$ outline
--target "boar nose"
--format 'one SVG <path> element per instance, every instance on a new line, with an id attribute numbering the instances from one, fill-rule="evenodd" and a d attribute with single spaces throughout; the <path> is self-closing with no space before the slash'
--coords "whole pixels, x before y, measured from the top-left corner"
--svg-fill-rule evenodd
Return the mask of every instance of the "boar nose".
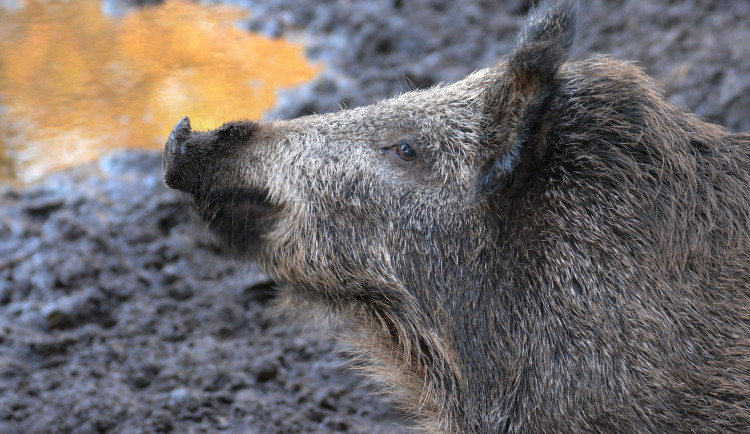
<path id="1" fill-rule="evenodd" d="M 191 133 L 191 127 L 189 118 L 186 116 L 180 119 L 171 132 L 166 144 L 166 150 L 173 154 L 185 153 L 185 144 Z"/>
<path id="2" fill-rule="evenodd" d="M 188 192 L 195 182 L 196 174 L 191 166 L 197 155 L 202 153 L 200 140 L 192 140 L 194 134 L 191 130 L 190 122 L 188 117 L 183 117 L 176 125 L 171 132 L 165 145 L 163 156 L 164 181 L 171 188 Z"/>
<path id="3" fill-rule="evenodd" d="M 240 121 L 228 122 L 213 131 L 192 131 L 189 119 L 184 116 L 174 128 L 170 134 L 164 148 L 163 157 L 164 181 L 169 187 L 191 193 L 210 175 L 212 167 L 216 165 L 219 158 L 227 159 L 233 149 L 240 149 L 242 144 L 248 144 L 259 127 L 258 122 L 248 121 Z"/>

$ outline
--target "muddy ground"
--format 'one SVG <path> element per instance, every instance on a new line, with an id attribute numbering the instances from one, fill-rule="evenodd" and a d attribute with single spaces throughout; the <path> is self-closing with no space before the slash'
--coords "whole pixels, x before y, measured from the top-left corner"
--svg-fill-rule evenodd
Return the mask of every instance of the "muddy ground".
<path id="1" fill-rule="evenodd" d="M 162 185 L 160 157 L 154 152 L 125 152 L 106 157 L 97 163 L 56 174 L 25 188 L 0 187 L 0 433 L 88 432 L 404 432 L 404 416 L 389 406 L 388 399 L 371 394 L 375 388 L 340 364 L 347 349 L 334 343 L 322 329 L 298 327 L 290 317 L 274 316 L 267 307 L 275 289 L 252 265 L 241 265 L 222 255 L 187 218 L 177 196 Z M 528 9 L 528 1 L 472 1 L 450 2 L 417 0 L 357 1 L 258 0 L 234 1 L 253 12 L 242 26 L 270 36 L 305 39 L 311 59 L 323 61 L 329 68 L 310 84 L 283 94 L 268 118 L 287 117 L 360 105 L 414 88 L 457 79 L 476 68 L 488 66 L 510 49 L 519 21 Z M 750 1 L 593 0 L 584 19 L 575 58 L 601 52 L 638 62 L 661 83 L 668 99 L 736 132 L 750 129 Z"/>

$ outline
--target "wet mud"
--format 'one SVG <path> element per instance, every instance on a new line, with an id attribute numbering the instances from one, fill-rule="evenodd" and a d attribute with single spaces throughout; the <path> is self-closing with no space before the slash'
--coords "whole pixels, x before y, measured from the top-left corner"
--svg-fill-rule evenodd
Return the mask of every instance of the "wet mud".
<path id="1" fill-rule="evenodd" d="M 156 152 L 127 151 L 110 155 L 97 162 L 54 174 L 26 187 L 0 186 L 0 432 L 36 433 L 151 432 L 350 432 L 373 433 L 407 432 L 408 421 L 364 379 L 345 367 L 346 350 L 323 329 L 299 326 L 290 316 L 276 316 L 270 308 L 275 286 L 251 264 L 241 264 L 225 256 L 189 218 L 177 195 L 162 184 L 160 155 Z M 359 106 L 417 87 L 455 80 L 478 68 L 491 65 L 512 47 L 518 23 L 528 9 L 529 1 L 357 1 L 235 1 L 252 12 L 241 24 L 250 31 L 305 40 L 309 57 L 325 62 L 328 68 L 309 84 L 283 93 L 268 118 L 290 117 Z M 750 129 L 750 3 L 739 1 L 593 1 L 583 21 L 574 58 L 602 52 L 637 62 L 660 83 L 668 99 L 736 132 Z M 116 5 L 124 9 L 143 2 L 125 2 Z"/>

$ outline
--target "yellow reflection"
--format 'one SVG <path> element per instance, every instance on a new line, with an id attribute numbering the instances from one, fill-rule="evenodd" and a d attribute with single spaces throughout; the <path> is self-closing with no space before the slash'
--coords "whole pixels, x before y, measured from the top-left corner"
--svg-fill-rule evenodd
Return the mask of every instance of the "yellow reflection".
<path id="1" fill-rule="evenodd" d="M 99 0 L 49 1 L 27 0 L 17 9 L 0 9 L 0 168 L 8 166 L 10 159 L 19 180 L 30 181 L 51 170 L 93 159 L 109 150 L 125 147 L 161 147 L 172 126 L 184 115 L 189 115 L 195 128 L 208 129 L 232 119 L 257 118 L 274 103 L 276 89 L 296 85 L 311 79 L 318 70 L 306 63 L 300 46 L 281 40 L 272 40 L 236 29 L 232 24 L 246 13 L 235 8 L 199 5 L 185 0 L 172 0 L 160 6 L 141 9 L 117 20 L 103 16 Z"/>

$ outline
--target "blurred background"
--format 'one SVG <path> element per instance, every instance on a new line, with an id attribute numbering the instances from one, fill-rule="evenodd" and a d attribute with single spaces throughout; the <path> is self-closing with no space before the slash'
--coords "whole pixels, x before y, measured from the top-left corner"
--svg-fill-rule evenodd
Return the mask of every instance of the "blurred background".
<path id="1" fill-rule="evenodd" d="M 527 0 L 213 0 L 0 0 L 0 433 L 181 432 L 404 432 L 404 417 L 364 379 L 341 364 L 349 350 L 313 327 L 302 328 L 269 309 L 275 287 L 256 267 L 224 257 L 199 226 L 191 224 L 178 196 L 162 183 L 160 151 L 173 124 L 188 114 L 195 129 L 210 129 L 232 119 L 287 118 L 363 105 L 409 90 L 454 81 L 476 69 L 489 66 L 511 50 L 519 25 L 534 2 Z M 734 132 L 750 131 L 750 4 L 747 0 L 591 0 L 582 18 L 573 59 L 603 53 L 637 63 L 658 82 L 668 100 Z"/>
<path id="2" fill-rule="evenodd" d="M 186 114 L 194 119 L 198 128 L 214 128 L 227 119 L 258 118 L 274 104 L 276 89 L 297 85 L 311 79 L 319 68 L 306 61 L 301 45 L 251 33 L 242 28 L 241 20 L 248 16 L 247 10 L 232 6 L 199 4 L 184 0 L 176 0 L 141 8 L 128 2 L 89 0 L 9 0 L 0 7 L 0 165 L 4 178 L 30 182 L 53 170 L 89 161 L 109 151 L 120 148 L 156 148 L 161 146 L 176 120 Z"/>
<path id="3" fill-rule="evenodd" d="M 195 2 L 188 0 L 4 0 L 0 2 L 0 179 L 28 183 L 53 170 L 92 160 L 111 150 L 122 148 L 159 148 L 176 120 L 187 114 L 198 128 L 211 129 L 230 119 L 258 118 L 275 106 L 271 114 L 285 117 L 364 104 L 409 89 L 457 79 L 476 68 L 488 66 L 510 48 L 517 17 L 523 15 L 534 2 L 521 0 L 464 2 L 340 1 L 297 2 L 288 0 Z M 748 106 L 746 23 L 741 21 L 748 6 L 743 0 L 702 0 L 648 3 L 624 1 L 594 1 L 576 46 L 580 54 L 603 52 L 641 63 L 662 84 L 671 100 L 734 130 L 750 129 L 746 122 Z M 320 75 L 314 84 L 277 103 L 277 92 L 309 82 Z"/>

